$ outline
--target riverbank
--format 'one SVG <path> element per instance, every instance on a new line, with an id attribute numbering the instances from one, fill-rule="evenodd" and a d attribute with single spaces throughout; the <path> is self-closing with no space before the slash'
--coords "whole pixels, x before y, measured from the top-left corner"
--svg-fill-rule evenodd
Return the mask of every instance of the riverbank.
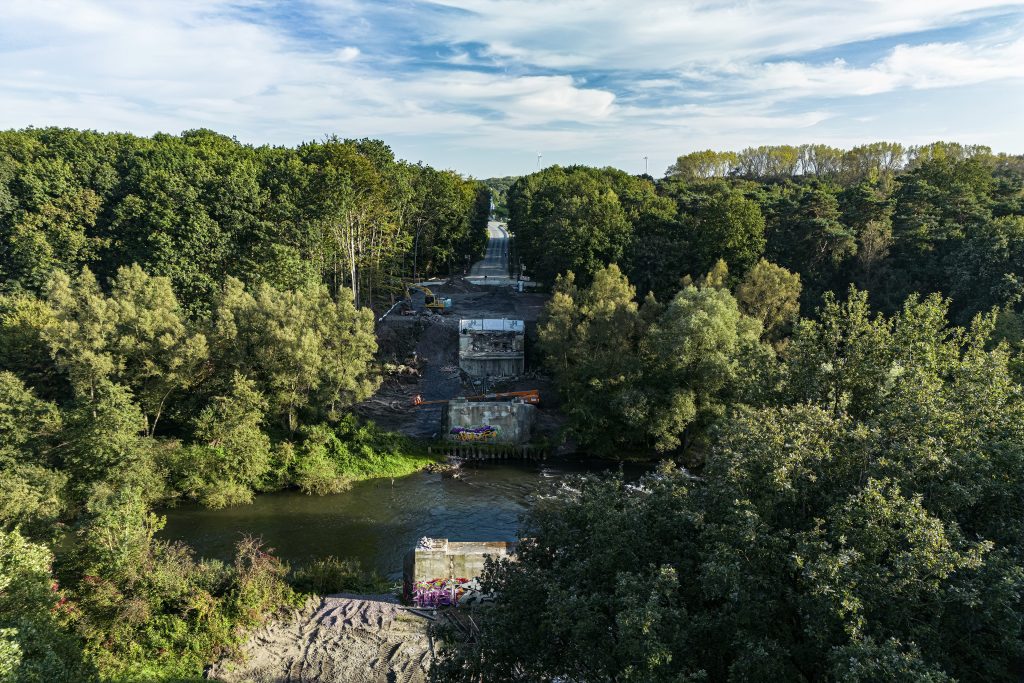
<path id="1" fill-rule="evenodd" d="M 432 466 L 445 461 L 444 456 L 430 453 L 425 446 L 411 451 L 385 452 L 370 451 L 357 454 L 353 457 L 342 462 L 339 468 L 339 474 L 354 483 L 376 479 L 392 479 L 406 476 L 426 470 Z"/>

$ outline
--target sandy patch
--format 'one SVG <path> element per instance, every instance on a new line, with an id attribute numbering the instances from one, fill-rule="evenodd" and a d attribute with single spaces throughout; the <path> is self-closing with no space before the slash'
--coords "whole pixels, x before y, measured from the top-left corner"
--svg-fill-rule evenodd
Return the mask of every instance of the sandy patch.
<path id="1" fill-rule="evenodd" d="M 307 681 L 349 683 L 424 683 L 430 663 L 430 646 L 427 634 L 427 620 L 401 607 L 392 596 L 361 596 L 337 595 L 311 601 L 288 617 L 276 620 L 252 635 L 236 658 L 216 663 L 207 674 L 207 678 L 228 683 L 278 683 Z"/>

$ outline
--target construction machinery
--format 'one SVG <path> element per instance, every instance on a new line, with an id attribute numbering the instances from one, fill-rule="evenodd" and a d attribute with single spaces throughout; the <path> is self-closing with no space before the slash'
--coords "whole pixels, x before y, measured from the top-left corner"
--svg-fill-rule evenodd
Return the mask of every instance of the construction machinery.
<path id="1" fill-rule="evenodd" d="M 428 311 L 433 311 L 444 314 L 452 307 L 452 299 L 443 297 L 437 296 L 426 286 L 412 283 L 406 285 L 406 297 L 411 303 L 412 297 L 411 291 L 419 291 L 423 293 L 425 298 L 425 306 Z"/>
<path id="2" fill-rule="evenodd" d="M 525 403 L 533 405 L 539 405 L 540 401 L 540 396 L 538 391 L 534 389 L 525 391 L 492 393 L 461 397 L 457 397 L 453 399 L 434 400 L 426 401 L 419 395 L 414 396 L 412 403 L 414 406 L 437 405 L 446 404 L 453 400 L 463 400 L 476 402 L 485 401 L 519 400 Z"/>

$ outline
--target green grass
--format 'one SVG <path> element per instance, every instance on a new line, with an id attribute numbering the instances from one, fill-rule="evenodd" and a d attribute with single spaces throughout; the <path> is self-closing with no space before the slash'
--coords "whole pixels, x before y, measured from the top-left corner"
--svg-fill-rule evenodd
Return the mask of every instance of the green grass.
<path id="1" fill-rule="evenodd" d="M 435 455 L 429 455 L 415 451 L 389 451 L 379 452 L 366 447 L 353 454 L 354 457 L 346 459 L 341 463 L 340 474 L 353 481 L 358 481 L 379 478 L 395 478 L 405 476 L 421 470 L 431 464 L 443 460 L 443 456 Z"/>

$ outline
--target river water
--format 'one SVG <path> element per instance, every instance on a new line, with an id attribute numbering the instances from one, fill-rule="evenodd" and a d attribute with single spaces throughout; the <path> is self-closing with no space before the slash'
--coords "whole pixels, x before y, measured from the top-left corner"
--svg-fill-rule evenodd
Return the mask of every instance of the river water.
<path id="1" fill-rule="evenodd" d="M 359 560 L 364 568 L 373 569 L 394 580 L 401 577 L 403 555 L 423 536 L 442 537 L 457 541 L 510 541 L 516 538 L 520 519 L 538 490 L 571 474 L 619 466 L 575 460 L 553 459 L 539 463 L 506 461 L 484 463 L 464 469 L 460 479 L 422 472 L 393 480 L 382 479 L 359 482 L 346 492 L 328 496 L 310 496 L 292 491 L 258 496 L 253 503 L 214 511 L 187 504 L 163 512 L 168 520 L 161 537 L 188 542 L 200 556 L 231 559 L 235 543 L 246 534 L 257 536 L 277 555 L 293 565 L 328 555 Z M 629 479 L 643 471 L 634 466 L 624 472 Z"/>

